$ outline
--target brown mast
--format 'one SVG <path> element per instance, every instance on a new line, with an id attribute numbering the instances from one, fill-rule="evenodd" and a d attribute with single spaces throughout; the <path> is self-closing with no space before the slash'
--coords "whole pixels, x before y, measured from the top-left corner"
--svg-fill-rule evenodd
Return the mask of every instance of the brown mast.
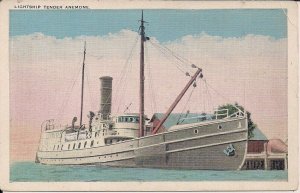
<path id="1" fill-rule="evenodd" d="M 83 106 L 83 98 L 84 94 L 83 96 L 84 92 L 84 75 L 85 63 L 86 47 L 86 41 L 84 44 L 84 55 L 83 59 L 82 72 L 82 78 L 81 93 L 81 105 L 80 120 L 80 127 L 82 126 L 82 122 Z"/>
<path id="2" fill-rule="evenodd" d="M 139 114 L 139 135 L 140 137 L 144 136 L 144 127 L 145 123 L 144 116 L 144 79 L 144 48 L 145 34 L 144 29 L 145 31 L 143 16 L 143 9 L 142 11 L 141 23 L 140 30 L 141 41 L 140 62 L 140 91 L 139 96 L 140 94 Z"/>

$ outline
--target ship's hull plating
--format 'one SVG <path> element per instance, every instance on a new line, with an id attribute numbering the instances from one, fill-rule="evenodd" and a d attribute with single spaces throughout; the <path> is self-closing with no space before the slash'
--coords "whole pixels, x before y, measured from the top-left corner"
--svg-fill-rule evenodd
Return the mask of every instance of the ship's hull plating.
<path id="1" fill-rule="evenodd" d="M 138 167 L 161 168 L 166 168 L 171 169 L 175 168 L 184 169 L 202 169 L 225 170 L 233 170 L 240 169 L 244 161 L 247 145 L 247 120 L 244 118 L 238 118 L 228 121 L 221 121 L 213 122 L 205 125 L 195 125 L 182 129 L 136 139 L 121 142 L 109 145 L 83 149 L 59 151 L 38 151 L 37 156 L 38 161 L 43 164 L 68 165 L 89 165 L 87 164 L 120 167 Z M 226 152 L 231 146 L 235 149 L 230 155 Z"/>

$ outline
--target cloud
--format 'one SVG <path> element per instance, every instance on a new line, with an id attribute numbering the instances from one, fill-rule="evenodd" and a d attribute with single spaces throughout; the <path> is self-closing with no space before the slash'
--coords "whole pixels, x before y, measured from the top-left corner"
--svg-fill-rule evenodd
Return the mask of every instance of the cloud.
<path id="1" fill-rule="evenodd" d="M 161 43 L 153 37 L 145 44 L 145 55 L 146 111 L 149 117 L 154 112 L 165 112 L 190 78 L 185 76 L 186 70 L 192 74 L 195 70 L 190 67 L 191 62 L 203 69 L 204 76 L 209 86 L 205 85 L 203 81 L 199 81 L 197 86 L 187 103 L 191 88 L 175 110 L 179 112 L 203 112 L 225 103 L 238 102 L 243 105 L 251 112 L 255 122 L 270 138 L 281 136 L 284 140 L 287 136 L 287 40 L 249 34 L 240 38 L 223 38 L 202 33 L 198 35 L 189 35 L 175 41 L 165 43 Z M 55 118 L 64 123 L 70 123 L 73 116 L 78 116 L 80 108 L 80 75 L 83 56 L 83 46 L 85 40 L 87 45 L 86 66 L 85 106 L 83 113 L 87 114 L 89 110 L 97 111 L 99 106 L 99 77 L 108 75 L 113 77 L 113 113 L 122 113 L 131 102 L 130 112 L 138 112 L 139 46 L 139 37 L 137 33 L 129 30 L 122 30 L 117 33 L 100 36 L 83 36 L 59 39 L 39 33 L 21 36 L 15 36 L 10 39 L 10 101 L 13 132 L 20 128 L 29 135 L 38 132 L 41 122 L 46 119 Z M 175 53 L 180 56 L 180 60 L 173 57 Z"/>

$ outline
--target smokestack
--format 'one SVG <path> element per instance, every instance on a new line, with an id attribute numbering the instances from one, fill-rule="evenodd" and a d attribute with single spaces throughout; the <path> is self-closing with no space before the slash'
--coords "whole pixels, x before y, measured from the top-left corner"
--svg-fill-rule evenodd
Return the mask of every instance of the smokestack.
<path id="1" fill-rule="evenodd" d="M 108 76 L 102 76 L 104 77 L 100 77 L 100 86 L 101 84 L 100 90 L 101 94 L 100 101 L 100 111 L 98 111 L 102 114 L 103 118 L 104 119 L 108 119 L 108 117 L 111 112 L 111 108 L 112 90 L 112 82 L 113 78 Z"/>

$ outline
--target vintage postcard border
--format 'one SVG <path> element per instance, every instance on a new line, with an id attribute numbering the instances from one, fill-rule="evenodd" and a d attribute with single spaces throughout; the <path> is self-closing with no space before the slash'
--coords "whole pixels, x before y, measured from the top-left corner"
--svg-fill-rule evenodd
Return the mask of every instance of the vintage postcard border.
<path id="1" fill-rule="evenodd" d="M 68 191 L 155 191 L 208 191 L 217 190 L 221 191 L 230 190 L 293 190 L 297 188 L 298 180 L 298 82 L 298 47 L 296 42 L 298 42 L 297 35 L 298 32 L 297 7 L 295 2 L 248 2 L 244 1 L 238 2 L 217 2 L 175 1 L 177 2 L 167 1 L 157 1 L 153 2 L 145 1 L 129 1 L 125 3 L 120 1 L 111 2 L 105 1 L 19 1 L 26 4 L 61 5 L 76 5 L 81 4 L 87 5 L 91 9 L 167 9 L 173 8 L 180 9 L 243 9 L 254 8 L 263 9 L 268 8 L 287 9 L 288 21 L 288 144 L 289 159 L 288 162 L 289 167 L 288 172 L 288 182 L 260 182 L 256 181 L 254 186 L 253 181 L 207 182 L 176 182 L 176 186 L 173 182 L 54 182 L 49 183 L 31 182 L 9 182 L 9 99 L 9 66 L 8 59 L 9 52 L 8 48 L 9 26 L 9 10 L 14 9 L 14 5 L 18 4 L 18 1 L 3 1 L 0 4 L 0 11 L 1 15 L 0 20 L 2 25 L 0 29 L 1 39 L 1 48 L 0 93 L 0 99 L 1 113 L 0 120 L 1 124 L 0 135 L 0 172 L 0 186 L 2 190 L 19 191 L 40 191 L 44 190 L 51 191 L 63 190 Z"/>

